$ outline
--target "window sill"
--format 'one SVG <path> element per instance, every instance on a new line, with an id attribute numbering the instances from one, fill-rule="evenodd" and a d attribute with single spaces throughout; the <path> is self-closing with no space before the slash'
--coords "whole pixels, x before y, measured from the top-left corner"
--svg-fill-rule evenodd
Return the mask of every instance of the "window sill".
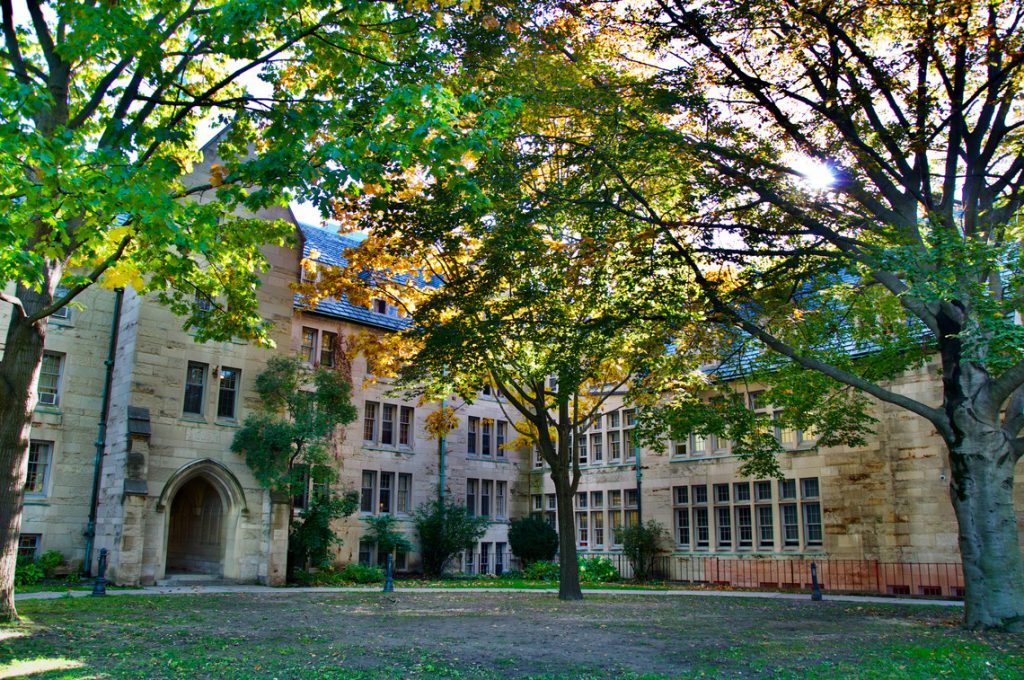
<path id="1" fill-rule="evenodd" d="M 57 415 L 62 415 L 62 411 L 59 404 L 55 405 L 37 403 L 34 412 L 41 413 Z"/>
<path id="2" fill-rule="evenodd" d="M 376 444 L 375 442 L 368 442 L 364 440 L 362 444 L 362 449 L 367 451 L 386 452 L 411 455 L 415 454 L 414 448 L 404 445 L 393 446 Z"/>
<path id="3" fill-rule="evenodd" d="M 235 419 L 219 419 L 214 422 L 218 426 L 229 428 L 237 429 L 241 427 L 241 424 Z"/>
<path id="4" fill-rule="evenodd" d="M 44 496 L 32 496 L 26 495 L 24 498 L 24 505 L 41 506 L 49 506 L 50 502 L 48 498 Z"/>
<path id="5" fill-rule="evenodd" d="M 196 423 L 200 423 L 207 424 L 208 421 L 201 416 L 188 414 L 180 417 L 178 421 L 185 422 Z"/>

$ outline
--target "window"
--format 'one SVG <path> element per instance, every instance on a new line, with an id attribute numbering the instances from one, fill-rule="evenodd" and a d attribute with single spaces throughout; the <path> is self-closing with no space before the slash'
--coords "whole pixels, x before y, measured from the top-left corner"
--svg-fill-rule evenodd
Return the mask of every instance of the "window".
<path id="1" fill-rule="evenodd" d="M 803 499 L 816 498 L 819 496 L 819 484 L 817 478 L 806 478 L 800 480 L 801 486 L 801 496 Z"/>
<path id="2" fill-rule="evenodd" d="M 607 425 L 608 429 L 616 429 L 620 427 L 620 414 L 618 410 L 613 411 L 607 415 L 608 423 Z"/>
<path id="3" fill-rule="evenodd" d="M 635 526 L 638 522 L 638 495 L 636 489 L 627 489 L 625 492 L 625 503 L 624 524 L 626 527 Z"/>
<path id="4" fill-rule="evenodd" d="M 292 490 L 296 492 L 292 497 L 292 505 L 294 509 L 304 509 L 308 507 L 310 496 L 310 484 L 311 482 L 308 465 L 297 464 L 292 469 L 291 474 L 293 480 L 301 480 L 296 483 L 293 481 Z"/>
<path id="5" fill-rule="evenodd" d="M 782 516 L 783 530 L 783 544 L 788 547 L 799 546 L 799 532 L 797 506 L 793 503 L 780 506 Z"/>
<path id="6" fill-rule="evenodd" d="M 359 543 L 359 553 L 358 560 L 360 564 L 366 565 L 370 565 L 372 562 L 373 545 L 365 541 L 361 540 Z"/>
<path id="7" fill-rule="evenodd" d="M 755 484 L 755 497 L 757 501 L 770 501 L 772 498 L 772 486 L 770 481 L 757 481 Z"/>
<path id="8" fill-rule="evenodd" d="M 492 421 L 486 418 L 482 420 L 481 427 L 481 455 L 486 456 L 491 456 L 491 435 Z"/>
<path id="9" fill-rule="evenodd" d="M 502 542 L 495 543 L 495 569 L 494 573 L 499 576 L 503 574 L 505 569 L 506 555 L 506 543 Z"/>
<path id="10" fill-rule="evenodd" d="M 218 395 L 217 417 L 224 419 L 236 419 L 236 414 L 237 398 L 240 380 L 240 370 L 235 368 L 223 367 L 220 370 L 220 377 Z"/>
<path id="11" fill-rule="evenodd" d="M 470 455 L 476 455 L 478 450 L 477 443 L 479 428 L 479 417 L 468 417 L 468 429 L 467 452 Z"/>
<path id="12" fill-rule="evenodd" d="M 70 320 L 72 314 L 70 305 L 66 304 L 49 315 L 49 320 L 57 320 L 66 321 Z M 62 285 L 58 285 L 55 290 L 53 298 L 54 303 L 64 298 L 70 291 L 70 289 Z"/>
<path id="13" fill-rule="evenodd" d="M 690 547 L 690 518 L 689 509 L 685 508 L 678 508 L 675 510 L 676 530 L 676 541 L 679 546 L 684 549 Z"/>
<path id="14" fill-rule="evenodd" d="M 466 505 L 469 515 L 476 515 L 477 503 L 477 498 L 478 480 L 472 479 L 467 480 Z"/>
<path id="15" fill-rule="evenodd" d="M 635 409 L 628 409 L 623 412 L 624 416 L 624 427 L 634 427 L 636 423 L 635 414 Z"/>
<path id="16" fill-rule="evenodd" d="M 41 544 L 41 534 L 22 534 L 19 536 L 17 552 L 18 557 L 24 557 L 30 559 L 37 559 Z"/>
<path id="17" fill-rule="evenodd" d="M 588 464 L 587 435 L 583 434 L 579 436 L 577 443 L 577 454 L 579 465 L 584 466 Z"/>
<path id="18" fill-rule="evenodd" d="M 397 499 L 396 512 L 400 514 L 411 514 L 412 510 L 411 491 L 412 493 L 412 475 L 405 473 L 399 473 L 398 478 Z"/>
<path id="19" fill-rule="evenodd" d="M 772 431 L 775 437 L 784 448 L 791 449 L 812 446 L 816 440 L 814 433 L 809 431 L 806 432 L 780 425 L 779 421 L 783 414 L 782 410 L 774 407 L 765 400 L 763 391 L 750 392 L 748 396 L 750 409 L 765 416 L 767 422 L 766 426 Z"/>
<path id="20" fill-rule="evenodd" d="M 820 503 L 803 503 L 804 536 L 807 546 L 820 546 L 822 543 L 822 527 Z"/>
<path id="21" fill-rule="evenodd" d="M 748 482 L 734 483 L 734 496 L 736 501 L 751 501 L 750 490 L 750 486 Z"/>
<path id="22" fill-rule="evenodd" d="M 507 516 L 506 512 L 507 502 L 506 504 L 507 486 L 507 482 L 503 481 L 495 481 L 495 517 L 499 519 L 503 519 Z"/>
<path id="23" fill-rule="evenodd" d="M 577 542 L 580 547 L 588 547 L 589 541 L 588 516 L 586 512 L 577 512 Z"/>
<path id="24" fill-rule="evenodd" d="M 374 508 L 374 503 L 376 475 L 376 471 L 362 471 L 360 502 L 360 511 L 366 513 L 372 513 Z"/>
<path id="25" fill-rule="evenodd" d="M 535 512 L 539 512 L 543 511 L 543 496 L 540 494 L 534 494 L 532 497 L 532 508 Z"/>
<path id="26" fill-rule="evenodd" d="M 481 574 L 488 574 L 490 571 L 490 554 L 491 542 L 480 542 L 480 553 L 479 568 Z"/>
<path id="27" fill-rule="evenodd" d="M 618 462 L 621 458 L 621 442 L 620 437 L 621 433 L 618 431 L 611 431 L 607 432 L 608 440 L 609 458 L 610 462 Z"/>
<path id="28" fill-rule="evenodd" d="M 496 423 L 496 439 L 495 456 L 498 458 L 505 458 L 505 447 L 507 439 L 508 422 L 499 419 Z"/>
<path id="29" fill-rule="evenodd" d="M 596 414 L 593 418 L 593 422 L 592 429 L 595 430 L 601 430 L 602 426 L 602 414 Z"/>
<path id="30" fill-rule="evenodd" d="M 392 511 L 392 497 L 394 481 L 394 473 L 390 472 L 381 472 L 380 477 L 380 484 L 378 500 L 378 513 L 385 514 L 390 514 Z"/>
<path id="31" fill-rule="evenodd" d="M 604 547 L 604 516 L 603 512 L 600 511 L 591 513 L 591 521 L 593 536 L 593 548 Z"/>
<path id="32" fill-rule="evenodd" d="M 53 443 L 44 441 L 32 440 L 29 447 L 27 474 L 24 490 L 25 495 L 32 495 L 41 496 L 46 494 L 49 472 L 51 468 L 53 447 Z"/>
<path id="33" fill-rule="evenodd" d="M 705 507 L 695 507 L 692 510 L 695 533 L 695 541 L 697 549 L 701 549 L 705 550 L 709 547 L 710 539 L 708 516 L 708 509 Z"/>
<path id="34" fill-rule="evenodd" d="M 781 499 L 787 500 L 796 498 L 796 480 L 788 479 L 790 480 L 779 480 L 779 494 Z"/>
<path id="35" fill-rule="evenodd" d="M 374 312 L 381 314 L 387 314 L 388 308 L 387 302 L 383 299 L 377 298 L 373 298 L 371 302 L 371 307 Z"/>
<path id="36" fill-rule="evenodd" d="M 706 504 L 708 500 L 707 489 L 707 485 L 696 485 L 692 487 L 693 504 Z"/>
<path id="37" fill-rule="evenodd" d="M 716 507 L 716 522 L 718 534 L 718 538 L 717 543 L 719 548 L 729 548 L 732 544 L 732 535 L 731 512 L 729 507 Z"/>
<path id="38" fill-rule="evenodd" d="M 491 501 L 493 486 L 493 482 L 490 480 L 480 480 L 480 517 L 491 517 Z"/>
<path id="39" fill-rule="evenodd" d="M 331 332 L 323 331 L 321 335 L 320 366 L 327 368 L 333 368 L 336 364 L 336 356 L 338 345 L 338 334 Z"/>
<path id="40" fill-rule="evenodd" d="M 204 363 L 188 362 L 187 366 L 185 390 L 183 412 L 187 414 L 198 415 L 203 415 L 205 385 L 208 366 Z"/>
<path id="41" fill-rule="evenodd" d="M 621 546 L 621 542 L 619 538 L 619 531 L 622 527 L 622 492 L 619 490 L 608 490 L 608 496 L 609 518 L 609 526 L 612 531 L 613 540 L 616 547 Z"/>
<path id="42" fill-rule="evenodd" d="M 62 377 L 65 355 L 60 353 L 44 351 L 42 359 L 38 381 L 38 403 L 53 406 L 59 406 Z"/>
<path id="43" fill-rule="evenodd" d="M 591 494 L 591 507 L 596 509 L 604 507 L 603 506 L 604 491 L 592 491 Z"/>
<path id="44" fill-rule="evenodd" d="M 364 403 L 364 428 L 363 437 L 364 441 L 371 442 L 375 441 L 376 437 L 376 426 L 378 403 L 368 401 Z"/>
<path id="45" fill-rule="evenodd" d="M 771 506 L 757 506 L 758 530 L 758 547 L 764 549 L 774 549 L 774 539 L 773 510 Z"/>
<path id="46" fill-rule="evenodd" d="M 683 486 L 676 486 L 673 490 L 673 498 L 675 522 L 675 533 L 677 545 L 683 548 L 689 548 L 691 540 L 690 524 L 690 510 L 687 506 L 689 502 L 689 487 Z"/>
<path id="47" fill-rule="evenodd" d="M 730 501 L 729 484 L 714 484 L 715 502 L 718 503 L 727 503 Z"/>
<path id="48" fill-rule="evenodd" d="M 316 358 L 317 329 L 309 327 L 302 327 L 300 354 L 300 358 L 307 363 L 313 364 Z"/>
<path id="49" fill-rule="evenodd" d="M 400 410 L 399 435 L 399 446 L 411 447 L 412 443 L 412 425 L 414 418 L 414 408 L 402 406 Z"/>
<path id="50" fill-rule="evenodd" d="M 588 498 L 586 492 L 577 492 L 575 502 L 577 508 L 582 509 L 586 509 L 588 506 Z"/>
<path id="51" fill-rule="evenodd" d="M 394 444 L 394 431 L 396 406 L 392 404 L 383 404 L 382 409 L 380 441 L 381 444 L 390 446 Z"/>
<path id="52" fill-rule="evenodd" d="M 601 464 L 603 461 L 602 434 L 590 434 L 591 444 L 592 464 Z"/>
<path id="53" fill-rule="evenodd" d="M 736 506 L 736 512 L 737 544 L 739 548 L 751 548 L 753 544 L 753 537 L 752 514 L 750 506 Z"/>

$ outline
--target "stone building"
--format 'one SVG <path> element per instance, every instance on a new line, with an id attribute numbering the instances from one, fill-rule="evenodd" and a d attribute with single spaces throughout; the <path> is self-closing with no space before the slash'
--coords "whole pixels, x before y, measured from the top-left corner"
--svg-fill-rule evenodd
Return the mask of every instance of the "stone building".
<path id="1" fill-rule="evenodd" d="M 426 434 L 425 417 L 441 406 L 404 399 L 384 380 L 372 381 L 364 357 L 347 358 L 344 350 L 356 333 L 390 333 L 407 322 L 383 300 L 373 300 L 369 309 L 332 299 L 304 309 L 290 287 L 302 277 L 301 258 L 315 255 L 324 265 L 339 265 L 352 241 L 326 230 L 298 223 L 287 208 L 264 215 L 296 224 L 296 247 L 267 249 L 270 265 L 258 294 L 263 316 L 274 322 L 275 350 L 237 342 L 198 344 L 179 319 L 154 301 L 134 293 L 92 288 L 81 295 L 78 305 L 49 320 L 38 405 L 34 413 L 21 549 L 27 555 L 53 549 L 94 566 L 100 548 L 109 550 L 111 578 L 121 584 L 154 583 L 176 573 L 271 584 L 284 581 L 289 502 L 262 489 L 230 444 L 240 422 L 255 405 L 254 381 L 274 351 L 348 372 L 359 417 L 334 437 L 340 488 L 359 491 L 360 512 L 341 522 L 338 563 L 384 559 L 362 540 L 366 516 L 392 512 L 411 539 L 414 509 L 442 492 L 492 520 L 487 533 L 458 567 L 469 572 L 497 573 L 509 567 L 508 520 L 531 512 L 554 514 L 553 484 L 531 453 L 506 447 L 514 436 L 509 414 L 494 395 L 483 394 L 472 404 L 451 401 L 461 424 L 447 437 L 443 467 L 438 442 Z M 584 473 L 574 509 L 580 550 L 614 556 L 618 551 L 614 527 L 654 518 L 672 531 L 672 550 L 662 566 L 669 578 L 750 586 L 807 585 L 811 559 L 833 587 L 951 595 L 961 588 L 956 524 L 949 499 L 948 466 L 941 441 L 926 421 L 891 405 L 875 403 L 876 432 L 863 447 L 819 447 L 805 432 L 781 431 L 783 480 L 741 478 L 728 442 L 694 436 L 667 444 L 666 451 L 635 450 L 629 441 L 634 412 L 615 394 L 579 449 Z M 935 365 L 905 374 L 892 388 L 933 404 L 941 401 Z M 752 409 L 771 410 L 754 389 L 735 386 Z M 398 569 L 416 570 L 418 555 L 398 556 Z M 1024 484 L 1018 484 L 1018 507 L 1024 532 Z M 104 393 L 109 395 L 108 413 L 103 417 Z"/>

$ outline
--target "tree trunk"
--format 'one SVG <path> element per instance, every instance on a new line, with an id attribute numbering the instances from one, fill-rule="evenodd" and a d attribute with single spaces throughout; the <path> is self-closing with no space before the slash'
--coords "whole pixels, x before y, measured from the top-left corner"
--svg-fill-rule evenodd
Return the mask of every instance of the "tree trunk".
<path id="1" fill-rule="evenodd" d="M 14 601 L 14 582 L 18 543 L 20 533 L 32 410 L 37 400 L 37 380 L 40 367 L 45 336 L 45 319 L 29 325 L 20 308 L 13 307 L 3 355 L 0 359 L 0 453 L 0 529 L 2 533 L 0 547 L 0 621 L 9 622 L 18 619 Z M 24 291 L 19 286 L 18 294 L 24 302 L 38 295 L 32 291 Z M 26 304 L 30 310 L 35 306 Z"/>
<path id="2" fill-rule="evenodd" d="M 575 601 L 584 599 L 580 585 L 575 536 L 573 497 L 573 490 L 568 478 L 568 471 L 564 469 L 552 470 L 552 478 L 555 488 L 558 523 L 560 576 L 559 581 L 559 600 Z"/>
<path id="3" fill-rule="evenodd" d="M 1024 568 L 1013 501 L 1015 459 L 1001 431 L 987 427 L 976 421 L 973 428 L 966 429 L 964 419 L 958 419 L 962 439 L 950 447 L 952 482 L 950 492 L 959 525 L 959 541 L 965 581 L 965 623 L 968 628 L 1024 630 Z"/>

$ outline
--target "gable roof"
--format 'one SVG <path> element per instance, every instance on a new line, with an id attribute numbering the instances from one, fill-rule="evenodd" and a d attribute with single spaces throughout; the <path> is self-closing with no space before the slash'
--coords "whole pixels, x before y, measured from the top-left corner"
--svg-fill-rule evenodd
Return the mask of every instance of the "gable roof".
<path id="1" fill-rule="evenodd" d="M 294 308 L 387 330 L 404 330 L 410 322 L 406 319 L 376 312 L 349 302 L 345 296 L 340 299 L 325 298 L 312 307 L 304 303 L 300 295 L 296 294 L 293 300 Z M 330 230 L 295 220 L 302 239 L 302 256 L 307 259 L 314 250 L 318 254 L 316 261 L 329 266 L 342 267 L 347 265 L 348 261 L 343 254 L 345 250 L 359 246 L 359 241 L 343 236 Z"/>

